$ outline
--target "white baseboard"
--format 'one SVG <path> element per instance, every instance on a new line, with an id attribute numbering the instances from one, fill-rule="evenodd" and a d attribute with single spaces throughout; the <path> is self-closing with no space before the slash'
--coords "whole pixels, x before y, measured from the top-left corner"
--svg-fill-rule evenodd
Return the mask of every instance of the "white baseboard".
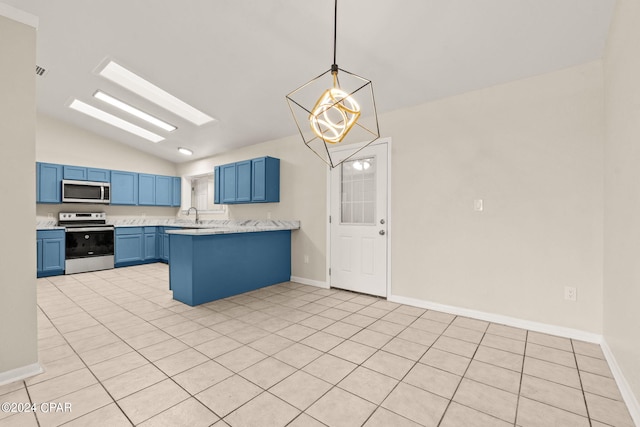
<path id="1" fill-rule="evenodd" d="M 314 280 L 295 276 L 291 276 L 290 281 L 302 284 L 314 286 L 325 289 L 329 289 L 329 285 L 327 282 Z"/>
<path id="2" fill-rule="evenodd" d="M 490 313 L 447 305 L 406 297 L 392 295 L 387 298 L 390 301 L 418 307 L 428 309 L 454 314 L 505 325 L 558 336 L 575 339 L 598 344 L 602 343 L 602 335 L 579 330 L 526 320 Z"/>
<path id="3" fill-rule="evenodd" d="M 25 379 L 32 376 L 45 372 L 42 367 L 38 362 L 33 364 L 21 367 L 8 371 L 0 373 L 0 386 L 13 382 Z"/>
<path id="4" fill-rule="evenodd" d="M 627 381 L 613 353 L 604 338 L 601 344 L 602 350 L 618 386 L 619 390 L 634 422 L 638 426 L 640 426 L 640 404 L 637 399 Z"/>

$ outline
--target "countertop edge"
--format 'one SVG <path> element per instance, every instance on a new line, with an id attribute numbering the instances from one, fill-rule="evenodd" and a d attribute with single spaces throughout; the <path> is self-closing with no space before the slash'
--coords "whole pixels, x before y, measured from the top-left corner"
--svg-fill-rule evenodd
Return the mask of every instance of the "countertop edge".
<path id="1" fill-rule="evenodd" d="M 224 234 L 234 234 L 256 232 L 285 231 L 290 230 L 296 230 L 300 227 L 291 227 L 287 226 L 277 227 L 257 227 L 245 226 L 247 227 L 209 228 L 194 228 L 178 230 L 167 230 L 166 233 L 169 234 L 196 236 Z"/>

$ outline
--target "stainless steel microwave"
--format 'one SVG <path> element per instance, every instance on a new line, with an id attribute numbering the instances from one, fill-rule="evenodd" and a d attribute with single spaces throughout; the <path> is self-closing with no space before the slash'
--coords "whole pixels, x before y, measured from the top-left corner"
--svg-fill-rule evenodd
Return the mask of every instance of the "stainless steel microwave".
<path id="1" fill-rule="evenodd" d="M 110 204 L 110 183 L 102 182 L 81 181 L 71 180 L 62 180 L 62 202 L 85 203 L 93 203 Z"/>

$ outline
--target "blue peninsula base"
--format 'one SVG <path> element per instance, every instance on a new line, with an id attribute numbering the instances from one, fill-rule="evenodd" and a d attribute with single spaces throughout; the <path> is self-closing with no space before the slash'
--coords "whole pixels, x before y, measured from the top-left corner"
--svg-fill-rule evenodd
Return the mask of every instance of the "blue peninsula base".
<path id="1" fill-rule="evenodd" d="M 226 234 L 170 234 L 170 256 L 169 260 L 170 278 L 170 286 L 173 291 L 173 298 L 191 306 L 195 306 L 201 304 L 290 280 L 291 274 L 291 230 L 280 230 Z"/>

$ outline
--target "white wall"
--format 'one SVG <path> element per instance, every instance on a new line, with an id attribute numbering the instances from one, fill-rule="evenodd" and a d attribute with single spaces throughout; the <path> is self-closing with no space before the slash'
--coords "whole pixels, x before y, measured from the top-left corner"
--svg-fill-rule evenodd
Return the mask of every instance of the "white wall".
<path id="1" fill-rule="evenodd" d="M 177 173 L 175 164 L 166 160 L 152 156 L 144 152 L 65 123 L 49 116 L 39 113 L 37 117 L 36 148 L 35 157 L 37 162 L 44 162 L 93 167 L 175 176 Z M 49 213 L 54 217 L 61 211 L 90 211 L 98 209 L 106 212 L 108 216 L 135 216 L 139 215 L 164 217 L 176 215 L 178 208 L 125 206 L 83 205 L 74 204 L 71 209 L 69 204 L 37 204 L 37 213 L 38 217 L 46 217 Z"/>
<path id="2" fill-rule="evenodd" d="M 392 168 L 392 219 L 393 223 L 392 276 L 393 294 L 591 332 L 600 334 L 602 322 L 602 189 L 603 94 L 601 62 L 585 65 L 477 91 L 385 115 L 380 120 L 383 131 L 393 137 Z M 577 287 L 578 302 L 564 301 L 564 286 Z M 484 199 L 484 212 L 473 211 L 473 199 Z"/>
<path id="3" fill-rule="evenodd" d="M 604 309 L 604 336 L 636 397 L 636 422 L 640 422 L 640 407 L 637 403 L 640 397 L 640 311 L 638 307 L 640 303 L 640 101 L 640 56 L 637 51 L 640 38 L 640 4 L 636 1 L 618 0 L 604 62 L 606 93 L 605 195 Z"/>
<path id="4" fill-rule="evenodd" d="M 379 116 L 382 134 L 393 138 L 391 203 L 392 209 L 392 294 L 598 333 L 602 326 L 602 142 L 604 136 L 602 70 L 600 61 Z M 294 234 L 292 267 L 294 276 L 326 282 L 326 167 L 295 136 L 258 145 L 179 166 L 180 175 L 192 175 L 214 170 L 212 166 L 269 154 L 282 159 L 281 204 L 229 206 L 230 218 L 265 218 L 300 219 L 303 227 Z M 578 289 L 578 302 L 564 301 L 564 286 L 572 286 Z M 473 199 L 484 198 L 485 212 L 473 212 Z M 308 265 L 303 262 L 305 253 L 311 257 Z"/>
<path id="5" fill-rule="evenodd" d="M 35 176 L 33 163 L 35 155 L 35 72 L 36 28 L 6 18 L 0 14 L 0 56 L 2 63 L 0 70 L 0 134 L 3 153 L 0 157 L 0 191 L 3 201 L 0 220 L 4 226 L 0 246 L 0 348 L 0 384 L 20 374 L 16 372 L 37 363 L 36 272 L 35 191 L 24 191 L 28 188 L 35 188 Z"/>

